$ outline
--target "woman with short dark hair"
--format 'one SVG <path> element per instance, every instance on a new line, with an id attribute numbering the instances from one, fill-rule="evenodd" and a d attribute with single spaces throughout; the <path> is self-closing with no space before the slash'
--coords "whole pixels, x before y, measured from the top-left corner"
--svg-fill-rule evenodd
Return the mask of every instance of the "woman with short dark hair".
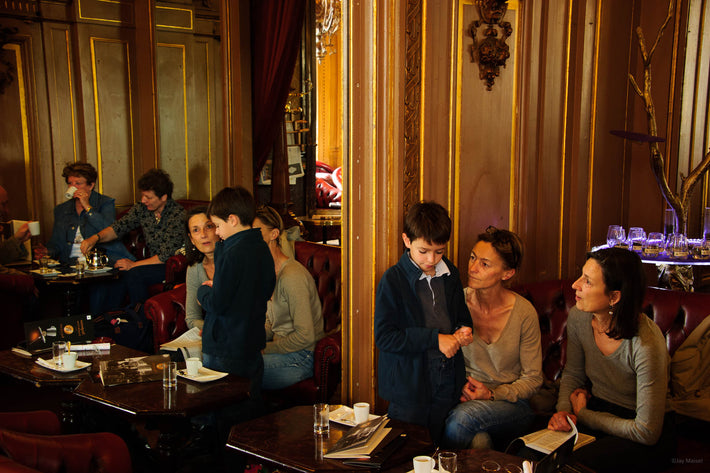
<path id="1" fill-rule="evenodd" d="M 54 222 L 52 235 L 47 245 L 48 256 L 57 259 L 60 263 L 67 264 L 75 262 L 82 254 L 80 247 L 82 241 L 96 234 L 101 230 L 114 222 L 116 216 L 114 199 L 94 191 L 98 175 L 96 170 L 91 164 L 83 162 L 68 163 L 63 169 L 62 176 L 69 187 L 75 189 L 70 199 L 56 206 L 54 210 Z M 100 243 L 101 248 L 105 250 L 111 264 L 122 258 L 135 259 L 120 241 Z"/>
<path id="2" fill-rule="evenodd" d="M 575 460 L 597 471 L 659 471 L 669 464 L 673 449 L 672 421 L 664 420 L 669 370 L 669 357 L 664 338 L 658 326 L 640 311 L 646 287 L 642 261 L 634 252 L 620 248 L 608 248 L 589 253 L 580 278 L 572 286 L 576 293 L 576 307 L 570 311 L 567 324 L 567 358 L 561 381 L 557 408 L 548 425 L 551 430 L 570 431 L 569 418 L 579 429 L 596 437 L 596 441 L 575 451 Z"/>
<path id="3" fill-rule="evenodd" d="M 466 302 L 473 322 L 473 342 L 462 348 L 468 380 L 462 391 L 461 402 L 448 415 L 444 432 L 444 445 L 453 448 L 504 448 L 510 440 L 526 432 L 535 416 L 528 400 L 542 384 L 542 363 L 539 322 L 535 309 L 526 299 L 505 287 L 519 268 L 523 257 L 522 241 L 515 233 L 490 226 L 484 233 L 479 234 L 471 253 L 468 268 L 468 284 L 464 290 Z"/>

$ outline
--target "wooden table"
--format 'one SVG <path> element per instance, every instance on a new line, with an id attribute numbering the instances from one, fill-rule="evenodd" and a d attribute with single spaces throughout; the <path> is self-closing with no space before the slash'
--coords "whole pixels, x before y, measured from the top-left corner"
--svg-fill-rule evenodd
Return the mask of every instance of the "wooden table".
<path id="1" fill-rule="evenodd" d="M 176 389 L 164 389 L 161 381 L 129 384 L 109 387 L 104 387 L 100 380 L 94 378 L 86 379 L 75 389 L 74 395 L 86 402 L 100 406 L 122 414 L 132 421 L 148 421 L 155 425 L 159 432 L 157 450 L 160 466 L 163 471 L 172 472 L 176 471 L 177 456 L 180 434 L 189 423 L 189 419 L 194 416 L 218 410 L 226 406 L 247 399 L 250 383 L 248 379 L 229 375 L 221 379 L 208 383 L 200 383 L 179 377 Z"/>
<path id="2" fill-rule="evenodd" d="M 28 272 L 35 280 L 36 285 L 40 288 L 40 295 L 45 293 L 41 289 L 42 285 L 48 289 L 55 288 L 61 290 L 63 296 L 62 301 L 62 315 L 69 316 L 78 315 L 81 310 L 78 303 L 81 294 L 85 292 L 87 288 L 94 284 L 119 279 L 120 273 L 116 268 L 109 271 L 96 272 L 92 272 L 87 269 L 84 275 L 80 277 L 74 274 L 75 269 L 69 266 L 61 265 L 55 268 L 50 268 L 59 270 L 61 274 L 56 276 L 48 276 L 40 274 L 34 271 Z"/>
<path id="3" fill-rule="evenodd" d="M 369 471 L 365 469 L 345 465 L 341 460 L 324 459 L 323 454 L 350 429 L 332 421 L 330 425 L 330 433 L 327 438 L 313 436 L 312 406 L 297 406 L 237 425 L 232 428 L 227 446 L 242 453 L 274 466 L 279 469 L 307 473 L 330 471 Z M 430 455 L 436 451 L 426 428 L 393 420 L 389 421 L 388 426 L 404 429 L 408 437 L 403 446 L 386 461 L 383 471 L 398 473 L 412 470 L 412 457 L 419 455 Z M 464 450 L 459 453 L 458 471 L 480 471 L 482 461 L 494 460 L 502 466 L 509 463 L 521 466 L 524 459 L 491 450 Z"/>

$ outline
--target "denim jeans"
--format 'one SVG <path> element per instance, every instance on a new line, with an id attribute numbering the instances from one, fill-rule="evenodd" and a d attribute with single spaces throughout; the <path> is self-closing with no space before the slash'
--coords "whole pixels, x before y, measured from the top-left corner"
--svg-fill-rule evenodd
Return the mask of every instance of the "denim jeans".
<path id="1" fill-rule="evenodd" d="M 271 390 L 284 388 L 305 379 L 312 377 L 314 368 L 314 356 L 312 351 L 304 349 L 296 352 L 288 353 L 273 353 L 263 354 L 264 366 L 264 371 L 262 388 Z"/>
<path id="2" fill-rule="evenodd" d="M 449 414 L 446 420 L 443 443 L 448 448 L 454 448 L 463 449 L 468 448 L 475 435 L 482 432 L 489 433 L 496 449 L 504 450 L 508 442 L 521 435 L 526 434 L 534 418 L 534 413 L 530 407 L 527 400 L 519 400 L 514 403 L 503 401 L 472 400 L 458 404 Z"/>

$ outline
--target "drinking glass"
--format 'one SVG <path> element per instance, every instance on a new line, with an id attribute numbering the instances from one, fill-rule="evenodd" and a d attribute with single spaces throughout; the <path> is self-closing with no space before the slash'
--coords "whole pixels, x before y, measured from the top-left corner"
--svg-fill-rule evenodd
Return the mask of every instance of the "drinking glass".
<path id="1" fill-rule="evenodd" d="M 443 451 L 438 454 L 439 466 L 439 473 L 457 473 L 457 457 L 456 453 L 449 451 Z"/>
<path id="2" fill-rule="evenodd" d="M 649 258 L 654 258 L 658 257 L 665 247 L 665 239 L 663 233 L 657 232 L 650 232 L 648 236 L 642 250 L 643 256 Z"/>
<path id="3" fill-rule="evenodd" d="M 671 208 L 665 210 L 664 217 L 664 235 L 668 237 L 672 234 L 676 232 L 677 224 L 675 210 Z"/>
<path id="4" fill-rule="evenodd" d="M 168 389 L 177 387 L 177 362 L 165 362 L 163 365 L 163 387 Z"/>
<path id="5" fill-rule="evenodd" d="M 47 256 L 43 256 L 39 258 L 40 268 L 40 273 L 45 274 L 49 272 L 49 268 L 48 266 L 49 262 L 49 258 Z"/>
<path id="6" fill-rule="evenodd" d="M 708 242 L 704 239 L 698 239 L 692 240 L 688 240 L 689 251 L 691 255 L 693 260 L 705 260 L 710 259 L 710 247 Z"/>
<path id="7" fill-rule="evenodd" d="M 66 351 L 66 342 L 62 341 L 56 341 L 52 343 L 52 348 L 53 360 L 56 366 L 61 367 L 63 366 L 63 360 L 62 356 Z"/>
<path id="8" fill-rule="evenodd" d="M 611 225 L 608 227 L 607 238 L 607 244 L 609 248 L 625 244 L 625 232 L 623 228 L 619 225 Z"/>
<path id="9" fill-rule="evenodd" d="M 671 258 L 681 260 L 687 259 L 688 255 L 688 244 L 686 236 L 680 233 L 674 233 L 669 237 L 666 248 L 666 252 Z"/>
<path id="10" fill-rule="evenodd" d="M 487 460 L 482 463 L 481 467 L 482 471 L 487 472 L 495 472 L 500 471 L 501 467 L 499 466 L 501 465 L 496 462 L 491 460 Z"/>
<path id="11" fill-rule="evenodd" d="M 327 435 L 329 432 L 329 405 L 326 403 L 317 403 L 313 405 L 313 426 L 314 434 L 319 435 Z"/>
<path id="12" fill-rule="evenodd" d="M 630 227 L 628 237 L 629 249 L 638 253 L 642 252 L 644 244 L 646 240 L 646 234 L 642 227 Z"/>

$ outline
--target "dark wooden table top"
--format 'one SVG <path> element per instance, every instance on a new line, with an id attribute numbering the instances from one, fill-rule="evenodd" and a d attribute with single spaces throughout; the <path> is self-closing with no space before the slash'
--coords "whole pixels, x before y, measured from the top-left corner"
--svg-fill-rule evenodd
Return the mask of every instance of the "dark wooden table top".
<path id="1" fill-rule="evenodd" d="M 170 417 L 187 418 L 215 410 L 247 398 L 250 383 L 248 379 L 229 375 L 219 380 L 206 383 L 195 382 L 178 376 L 177 388 L 164 389 L 161 381 L 155 381 L 105 387 L 97 376 L 86 379 L 75 389 L 74 395 L 85 400 L 118 410 L 131 416 L 142 417 Z"/>
<path id="2" fill-rule="evenodd" d="M 286 470 L 307 473 L 331 471 L 369 471 L 366 469 L 347 465 L 340 460 L 322 458 L 323 454 L 348 431 L 349 427 L 331 422 L 330 433 L 327 438 L 313 436 L 313 423 L 312 406 L 297 406 L 256 419 L 235 425 L 231 431 L 227 446 L 241 452 Z M 432 455 L 436 450 L 430 439 L 426 428 L 393 420 L 389 421 L 388 426 L 403 429 L 407 435 L 407 441 L 384 464 L 384 471 L 395 473 L 405 473 L 413 469 L 412 458 L 418 455 Z M 482 463 L 487 460 L 497 461 L 503 471 L 506 464 L 522 465 L 524 459 L 491 450 L 465 450 L 457 452 L 459 458 L 458 471 L 480 471 Z"/>
<path id="3" fill-rule="evenodd" d="M 81 382 L 90 377 L 93 367 L 75 371 L 70 373 L 61 373 L 43 367 L 36 363 L 36 358 L 52 359 L 51 351 L 46 353 L 29 357 L 18 354 L 9 350 L 1 350 L 0 355 L 0 372 L 18 379 L 32 383 L 38 387 L 47 386 L 54 386 L 72 388 L 78 386 Z M 112 345 L 110 351 L 97 353 L 86 351 L 78 351 L 80 361 L 92 362 L 97 359 L 105 357 L 119 359 L 145 355 L 145 353 L 118 345 Z"/>

